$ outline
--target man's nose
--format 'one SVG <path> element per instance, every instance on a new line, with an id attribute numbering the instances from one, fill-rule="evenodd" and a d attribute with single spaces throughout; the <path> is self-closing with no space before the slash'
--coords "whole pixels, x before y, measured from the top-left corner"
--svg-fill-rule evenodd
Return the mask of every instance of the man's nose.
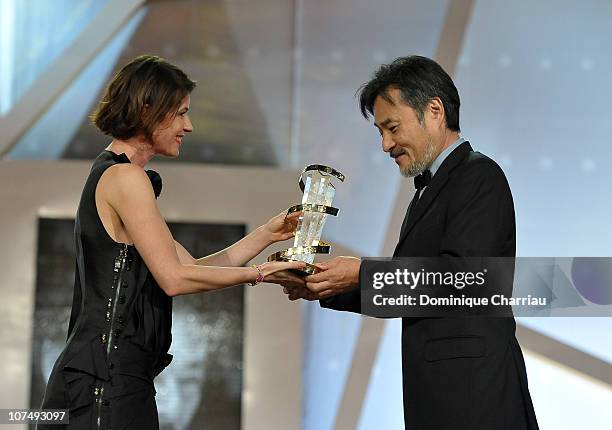
<path id="1" fill-rule="evenodd" d="M 392 138 L 388 135 L 387 134 L 383 134 L 381 143 L 383 151 L 388 153 L 389 152 L 394 148 L 395 144 L 395 143 Z"/>

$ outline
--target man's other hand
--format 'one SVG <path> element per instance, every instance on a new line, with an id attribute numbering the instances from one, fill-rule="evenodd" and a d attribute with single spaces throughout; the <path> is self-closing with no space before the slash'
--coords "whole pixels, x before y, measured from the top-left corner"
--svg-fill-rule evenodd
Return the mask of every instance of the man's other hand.
<path id="1" fill-rule="evenodd" d="M 304 278 L 308 290 L 315 294 L 317 299 L 322 299 L 350 291 L 358 287 L 359 283 L 359 275 L 361 259 L 354 257 L 341 256 L 315 265 L 322 271 Z"/>
<path id="2" fill-rule="evenodd" d="M 300 286 L 298 287 L 284 287 L 283 292 L 287 295 L 289 300 L 294 301 L 300 299 L 308 300 L 311 301 L 319 299 L 318 295 L 309 290 L 304 286 Z"/>

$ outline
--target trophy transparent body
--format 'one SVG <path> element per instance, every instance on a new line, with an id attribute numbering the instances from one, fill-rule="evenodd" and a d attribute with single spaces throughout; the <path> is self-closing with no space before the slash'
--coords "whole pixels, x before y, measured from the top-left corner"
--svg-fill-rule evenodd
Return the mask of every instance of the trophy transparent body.
<path id="1" fill-rule="evenodd" d="M 333 176 L 315 170 L 304 173 L 304 189 L 303 193 L 302 204 L 314 204 L 327 206 L 331 206 L 335 193 L 335 188 L 332 183 Z M 294 240 L 294 247 L 313 246 L 319 245 L 324 225 L 328 215 L 324 213 L 305 211 L 298 221 L 298 223 Z M 296 254 L 291 257 L 292 260 L 301 261 L 311 264 L 314 262 L 315 254 L 311 253 L 304 254 Z"/>

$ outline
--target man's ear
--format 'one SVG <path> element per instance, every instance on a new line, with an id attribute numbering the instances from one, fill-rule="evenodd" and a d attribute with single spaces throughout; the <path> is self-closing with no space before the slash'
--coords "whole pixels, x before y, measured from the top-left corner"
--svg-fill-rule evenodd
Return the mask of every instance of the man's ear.
<path id="1" fill-rule="evenodd" d="M 428 104 L 426 110 L 426 114 L 429 118 L 428 119 L 434 124 L 439 125 L 437 126 L 444 125 L 445 127 L 445 112 L 443 103 L 439 97 L 434 97 Z"/>

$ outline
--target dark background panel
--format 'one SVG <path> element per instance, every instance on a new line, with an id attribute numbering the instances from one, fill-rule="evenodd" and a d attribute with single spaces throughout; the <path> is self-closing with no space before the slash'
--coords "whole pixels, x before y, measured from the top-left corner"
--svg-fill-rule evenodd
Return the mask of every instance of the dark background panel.
<path id="1" fill-rule="evenodd" d="M 176 297 L 173 304 L 173 342 L 170 353 L 174 355 L 173 363 L 155 380 L 161 429 L 169 430 L 190 429 L 240 429 L 243 356 L 243 331 L 244 287 L 237 287 L 215 292 Z M 35 408 L 40 406 L 49 374 L 66 341 L 74 283 L 75 259 L 73 239 L 74 220 L 40 218 L 38 224 L 37 271 L 35 297 L 32 355 L 31 407 Z M 244 236 L 244 225 L 183 223 L 168 223 L 173 236 L 194 256 L 204 256 L 218 251 L 232 244 Z"/>

